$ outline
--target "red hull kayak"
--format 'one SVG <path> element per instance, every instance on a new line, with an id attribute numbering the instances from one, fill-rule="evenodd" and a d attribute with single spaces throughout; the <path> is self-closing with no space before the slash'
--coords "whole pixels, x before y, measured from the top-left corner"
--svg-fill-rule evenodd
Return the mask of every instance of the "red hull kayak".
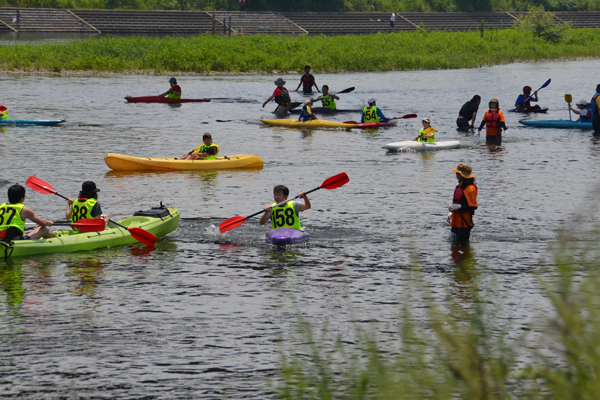
<path id="1" fill-rule="evenodd" d="M 397 119 L 391 119 L 387 122 L 371 123 L 360 123 L 358 127 L 360 128 L 367 129 L 371 129 L 381 127 L 394 126 L 398 123 Z"/>
<path id="2" fill-rule="evenodd" d="M 129 102 L 133 102 L 156 103 L 178 103 L 201 102 L 209 102 L 211 99 L 176 99 L 164 97 L 157 96 L 153 96 L 135 97 L 126 96 L 125 99 Z"/>

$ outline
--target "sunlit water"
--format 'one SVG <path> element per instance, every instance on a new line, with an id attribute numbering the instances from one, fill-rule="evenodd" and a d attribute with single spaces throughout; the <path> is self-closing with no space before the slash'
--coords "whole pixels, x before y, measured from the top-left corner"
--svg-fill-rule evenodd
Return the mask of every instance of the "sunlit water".
<path id="1" fill-rule="evenodd" d="M 525 84 L 536 88 L 552 77 L 552 84 L 540 92 L 540 105 L 551 108 L 547 115 L 524 117 L 535 119 L 567 119 L 566 93 L 589 100 L 597 82 L 589 82 L 590 72 L 598 68 L 599 60 L 508 65 L 468 70 L 316 75 L 318 85 L 327 84 L 335 91 L 355 85 L 356 91 L 340 96 L 339 108 L 360 108 L 368 96 L 375 96 L 387 117 L 418 113 L 419 119 L 401 120 L 397 127 L 375 131 L 310 130 L 304 131 L 263 126 L 258 118 L 273 118 L 274 105 L 260 106 L 274 89 L 274 76 L 213 77 L 178 77 L 185 98 L 214 98 L 211 102 L 174 107 L 162 104 L 126 104 L 122 97 L 160 94 L 168 89 L 168 76 L 0 76 L 1 100 L 14 118 L 66 118 L 69 122 L 59 127 L 7 127 L 0 132 L 0 195 L 4 197 L 8 186 L 34 175 L 51 183 L 60 194 L 76 197 L 83 181 L 92 180 L 98 184 L 103 212 L 119 219 L 162 202 L 181 210 L 182 220 L 178 229 L 149 250 L 140 245 L 81 253 L 0 261 L 0 397 L 167 398 L 272 398 L 266 378 L 273 375 L 281 336 L 291 345 L 300 340 L 295 333 L 295 316 L 299 311 L 318 324 L 327 324 L 332 336 L 352 337 L 352 320 L 369 321 L 384 344 L 397 330 L 401 293 L 413 284 L 407 275 L 413 254 L 420 257 L 433 292 L 442 300 L 447 290 L 459 299 L 462 291 L 454 272 L 462 254 L 451 251 L 445 219 L 456 181 L 450 169 L 465 161 L 473 167 L 479 189 L 479 204 L 472 236 L 472 252 L 491 291 L 489 301 L 499 305 L 514 337 L 527 324 L 541 324 L 547 306 L 533 272 L 551 256 L 549 249 L 558 231 L 588 220 L 599 173 L 600 142 L 588 131 L 527 128 L 516 123 L 521 116 L 507 112 Z M 217 224 L 231 216 L 252 214 L 272 202 L 272 186 L 286 183 L 293 194 L 319 186 L 327 177 L 346 171 L 351 182 L 333 191 L 321 190 L 310 195 L 314 208 L 301 214 L 303 227 L 311 233 L 310 246 L 285 251 L 275 250 L 264 244 L 265 228 L 253 220 L 221 236 Z M 203 132 L 210 132 L 224 155 L 251 153 L 264 158 L 263 170 L 159 173 L 111 173 L 102 158 L 108 152 L 140 156 L 177 157 L 200 145 Z M 487 148 L 483 139 L 455 131 L 455 120 L 461 105 L 475 94 L 483 96 L 479 121 L 490 98 L 498 97 L 510 128 L 501 148 Z M 461 140 L 461 149 L 428 153 L 385 153 L 385 143 L 414 139 L 424 116 L 430 117 L 439 140 Z M 64 200 L 28 190 L 25 204 L 45 219 L 64 220 Z M 357 119 L 361 116 L 349 114 L 322 118 L 340 121 Z M 297 87 L 299 76 L 285 76 L 289 90 Z M 295 101 L 305 100 L 301 94 L 292 94 Z"/>

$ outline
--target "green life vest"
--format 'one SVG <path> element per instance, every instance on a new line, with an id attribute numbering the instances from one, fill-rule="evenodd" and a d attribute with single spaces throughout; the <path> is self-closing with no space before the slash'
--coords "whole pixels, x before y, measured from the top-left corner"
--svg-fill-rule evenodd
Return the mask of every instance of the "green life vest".
<path id="1" fill-rule="evenodd" d="M 273 229 L 284 228 L 291 228 L 299 230 L 302 230 L 300 223 L 300 220 L 295 211 L 294 206 L 294 201 L 290 200 L 283 206 L 278 207 L 274 207 L 277 203 L 272 204 L 273 207 L 270 215 Z"/>
<path id="2" fill-rule="evenodd" d="M 169 93 L 167 96 L 167 98 L 176 99 L 180 99 L 181 97 L 181 95 L 177 95 L 173 93 Z"/>
<path id="3" fill-rule="evenodd" d="M 431 127 L 429 127 L 425 129 L 421 129 L 419 132 L 419 136 L 418 141 L 421 142 L 425 142 L 434 143 L 435 141 L 435 134 L 436 130 Z M 423 135 L 429 135 L 432 134 L 434 138 L 427 138 L 421 136 Z"/>
<path id="4" fill-rule="evenodd" d="M 333 109 L 337 109 L 336 102 L 335 104 L 335 99 L 330 95 L 326 95 L 328 96 L 323 96 L 321 97 L 322 105 L 324 108 Z"/>
<path id="5" fill-rule="evenodd" d="M 87 218 L 93 218 L 97 217 L 91 214 L 94 206 L 98 201 L 94 198 L 85 199 L 81 198 L 83 199 L 78 199 L 73 202 L 72 209 L 71 221 L 76 222 L 82 219 Z"/>
<path id="6" fill-rule="evenodd" d="M 3 113 L 3 114 L 0 118 L 3 119 L 9 119 L 10 117 L 7 110 L 6 109 Z"/>
<path id="7" fill-rule="evenodd" d="M 16 227 L 24 234 L 25 222 L 20 215 L 22 210 L 24 206 L 22 203 L 18 203 L 12 204 L 5 203 L 0 206 L 0 232 L 9 229 L 7 228 Z"/>
<path id="8" fill-rule="evenodd" d="M 363 110 L 364 119 L 364 123 L 378 123 L 379 121 L 379 117 L 377 113 L 377 108 L 376 106 L 372 106 L 370 107 L 365 107 Z"/>
<path id="9" fill-rule="evenodd" d="M 210 147 L 216 147 L 216 152 L 214 155 L 210 155 L 206 157 L 200 158 L 203 160 L 211 160 L 216 159 L 219 153 L 219 146 L 215 144 L 211 144 L 210 146 L 202 145 L 195 149 L 194 152 L 199 153 L 206 153 Z"/>

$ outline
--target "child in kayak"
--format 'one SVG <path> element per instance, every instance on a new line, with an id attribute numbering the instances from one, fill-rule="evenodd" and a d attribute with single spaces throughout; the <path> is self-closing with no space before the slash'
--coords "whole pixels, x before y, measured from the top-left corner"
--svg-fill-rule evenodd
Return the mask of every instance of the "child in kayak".
<path id="1" fill-rule="evenodd" d="M 163 97 L 167 96 L 167 98 L 180 99 L 181 97 L 181 92 L 182 92 L 181 88 L 177 83 L 177 82 L 176 78 L 172 77 L 169 81 L 171 88 L 166 92 L 158 96 Z"/>
<path id="2" fill-rule="evenodd" d="M 279 78 L 274 82 L 277 87 L 271 96 L 262 104 L 263 109 L 266 105 L 268 103 L 274 99 L 278 106 L 275 111 L 279 113 L 287 113 L 291 106 L 291 100 L 289 92 L 284 86 L 287 83 L 281 78 Z"/>
<path id="3" fill-rule="evenodd" d="M 435 134 L 436 130 L 435 129 L 431 127 L 429 118 L 423 118 L 422 121 L 423 128 L 419 131 L 419 135 L 418 136 L 414 141 L 422 142 L 433 143 L 435 142 Z"/>
<path id="4" fill-rule="evenodd" d="M 361 123 L 372 123 L 387 122 L 390 120 L 384 116 L 381 111 L 376 104 L 377 99 L 371 96 L 367 101 L 370 106 L 363 108 L 363 113 L 361 117 Z"/>
<path id="5" fill-rule="evenodd" d="M 304 203 L 296 201 L 288 201 L 285 205 L 273 208 L 274 206 L 287 200 L 289 193 L 289 189 L 283 185 L 279 185 L 273 188 L 274 199 L 275 203 L 265 206 L 265 211 L 260 220 L 260 225 L 264 225 L 270 218 L 271 220 L 273 229 L 286 228 L 291 228 L 299 230 L 303 230 L 302 229 L 298 215 L 301 211 L 307 210 L 311 208 L 311 202 L 304 192 L 300 192 L 298 196 L 299 198 L 304 200 Z"/>
<path id="6" fill-rule="evenodd" d="M 45 238 L 53 238 L 57 235 L 46 227 L 54 225 L 52 221 L 47 220 L 40 218 L 29 208 L 24 206 L 25 194 L 25 188 L 19 184 L 15 184 L 8 189 L 8 203 L 0 204 L 0 232 L 6 231 L 3 240 L 7 242 L 14 240 L 21 240 Z M 24 231 L 26 218 L 39 225 L 37 228 L 27 234 Z"/>
<path id="7" fill-rule="evenodd" d="M 339 100 L 340 99 L 337 95 L 329 93 L 329 89 L 328 85 L 323 85 L 322 88 L 322 95 L 318 98 L 312 101 L 321 101 L 322 103 L 322 107 L 324 108 L 333 109 L 337 109 L 337 104 L 336 106 L 335 100 Z"/>
<path id="8" fill-rule="evenodd" d="M 306 122 L 310 121 L 314 119 L 318 119 L 314 113 L 312 111 L 313 100 L 306 100 L 303 105 L 303 106 L 302 110 L 298 119 L 298 121 L 302 122 Z"/>
<path id="9" fill-rule="evenodd" d="M 532 88 L 529 86 L 524 86 L 523 89 L 523 94 L 519 95 L 515 103 L 516 111 L 523 111 L 527 112 L 527 111 L 540 109 L 539 105 L 532 106 L 530 103 L 531 101 L 538 102 L 537 91 L 532 94 L 531 93 Z"/>
<path id="10" fill-rule="evenodd" d="M 8 119 L 10 118 L 8 113 L 7 111 L 7 107 L 0 105 L 0 119 Z"/>
<path id="11" fill-rule="evenodd" d="M 486 144 L 493 144 L 500 145 L 502 141 L 503 128 L 506 135 L 507 129 L 503 112 L 499 108 L 499 102 L 497 98 L 492 98 L 489 103 L 489 108 L 485 113 L 480 125 L 478 132 L 475 136 L 479 136 L 485 124 L 486 128 Z"/>
<path id="12" fill-rule="evenodd" d="M 572 111 L 580 116 L 578 121 L 581 122 L 591 122 L 592 120 L 592 113 L 590 108 L 588 108 L 588 102 L 585 100 L 580 100 L 580 101 L 576 103 L 578 109 L 575 109 L 570 106 L 569 107 Z"/>
<path id="13" fill-rule="evenodd" d="M 319 93 L 321 92 L 318 87 L 314 77 L 311 73 L 310 75 L 311 67 L 307 64 L 304 69 L 305 71 L 304 75 L 301 76 L 299 85 L 296 89 L 297 92 L 302 84 L 303 88 L 303 94 L 312 94 L 312 87 L 314 86 Z"/>
<path id="14" fill-rule="evenodd" d="M 211 134 L 207 132 L 203 134 L 203 140 L 204 144 L 198 147 L 192 151 L 182 156 L 179 160 L 213 160 L 217 158 L 219 151 L 219 146 L 212 143 L 212 138 Z"/>
<path id="15" fill-rule="evenodd" d="M 102 212 L 101 207 L 98 201 L 98 195 L 99 189 L 97 189 L 96 184 L 92 181 L 87 181 L 82 184 L 82 188 L 77 199 L 69 199 L 67 203 L 66 214 L 66 219 L 75 222 L 85 218 L 103 218 L 106 223 L 110 221 L 110 216 L 102 216 Z"/>
<path id="16" fill-rule="evenodd" d="M 458 184 L 455 189 L 453 197 L 453 202 L 448 210 L 452 213 L 451 222 L 451 233 L 454 243 L 461 245 L 469 241 L 470 237 L 470 233 L 474 225 L 473 220 L 473 216 L 478 206 L 477 201 L 478 188 L 474 181 L 475 176 L 472 172 L 472 168 L 468 164 L 460 163 L 456 169 L 450 169 L 455 173 L 458 180 Z"/>

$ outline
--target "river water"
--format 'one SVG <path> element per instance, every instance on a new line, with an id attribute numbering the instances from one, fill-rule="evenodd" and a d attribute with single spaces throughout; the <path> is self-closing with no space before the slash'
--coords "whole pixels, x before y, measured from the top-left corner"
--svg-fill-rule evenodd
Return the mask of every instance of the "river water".
<path id="1" fill-rule="evenodd" d="M 126 104 L 122 97 L 160 94 L 168 89 L 168 76 L 0 76 L 2 100 L 14 118 L 67 118 L 67 124 L 55 127 L 7 127 L 0 132 L 0 190 L 2 197 L 10 185 L 34 175 L 51 183 L 60 194 L 75 197 L 83 181 L 94 180 L 100 189 L 103 212 L 117 219 L 162 203 L 182 210 L 180 227 L 150 250 L 139 246 L 0 261 L 0 398 L 222 398 L 273 398 L 266 377 L 273 377 L 281 337 L 290 347 L 301 340 L 295 333 L 296 315 L 301 312 L 318 326 L 327 324 L 331 337 L 352 337 L 353 320 L 373 329 L 384 344 L 393 340 L 403 291 L 412 285 L 408 272 L 414 254 L 420 258 L 430 289 L 439 296 L 460 291 L 454 271 L 462 253 L 451 250 L 445 218 L 456 181 L 450 169 L 465 161 L 473 167 L 479 189 L 479 206 L 472 235 L 472 255 L 490 289 L 489 298 L 512 323 L 511 336 L 528 324 L 542 324 L 549 307 L 533 274 L 551 255 L 549 249 L 560 229 L 573 229 L 588 218 L 600 169 L 600 142 L 588 131 L 525 128 L 517 123 L 520 116 L 506 112 L 509 133 L 500 148 L 488 148 L 483 139 L 455 131 L 455 120 L 461 105 L 477 93 L 483 98 L 479 121 L 490 98 L 497 97 L 504 112 L 511 107 L 524 84 L 536 88 L 552 77 L 552 84 L 540 92 L 540 105 L 551 108 L 547 115 L 524 117 L 535 119 L 568 119 L 564 93 L 572 93 L 574 101 L 591 98 L 596 83 L 587 79 L 599 60 L 516 64 L 467 70 L 316 75 L 318 85 L 327 84 L 335 91 L 355 85 L 356 91 L 340 96 L 339 108 L 359 108 L 373 95 L 388 118 L 416 112 L 420 118 L 403 120 L 396 127 L 374 131 L 311 130 L 304 131 L 263 126 L 259 117 L 273 118 L 273 104 L 260 108 L 274 88 L 274 76 L 178 77 L 185 98 L 210 97 L 214 101 L 174 107 L 162 104 Z M 221 236 L 217 224 L 231 216 L 252 214 L 272 202 L 272 186 L 285 183 L 293 194 L 319 186 L 325 178 L 346 171 L 351 182 L 335 190 L 321 190 L 310 195 L 314 208 L 301 214 L 303 227 L 311 233 L 311 245 L 279 252 L 263 243 L 265 228 L 253 220 Z M 112 173 L 102 159 L 107 152 L 140 156 L 177 157 L 201 144 L 203 132 L 210 132 L 224 155 L 251 153 L 264 158 L 263 170 L 153 173 Z M 385 154 L 384 144 L 415 138 L 424 116 L 430 117 L 438 140 L 461 140 L 460 149 L 425 154 L 409 153 Z M 27 191 L 26 202 L 40 217 L 63 220 L 65 203 L 56 196 Z M 285 76 L 289 90 L 295 88 L 300 76 Z M 323 118 L 342 121 L 361 117 L 348 114 Z M 305 98 L 294 92 L 294 102 Z"/>

